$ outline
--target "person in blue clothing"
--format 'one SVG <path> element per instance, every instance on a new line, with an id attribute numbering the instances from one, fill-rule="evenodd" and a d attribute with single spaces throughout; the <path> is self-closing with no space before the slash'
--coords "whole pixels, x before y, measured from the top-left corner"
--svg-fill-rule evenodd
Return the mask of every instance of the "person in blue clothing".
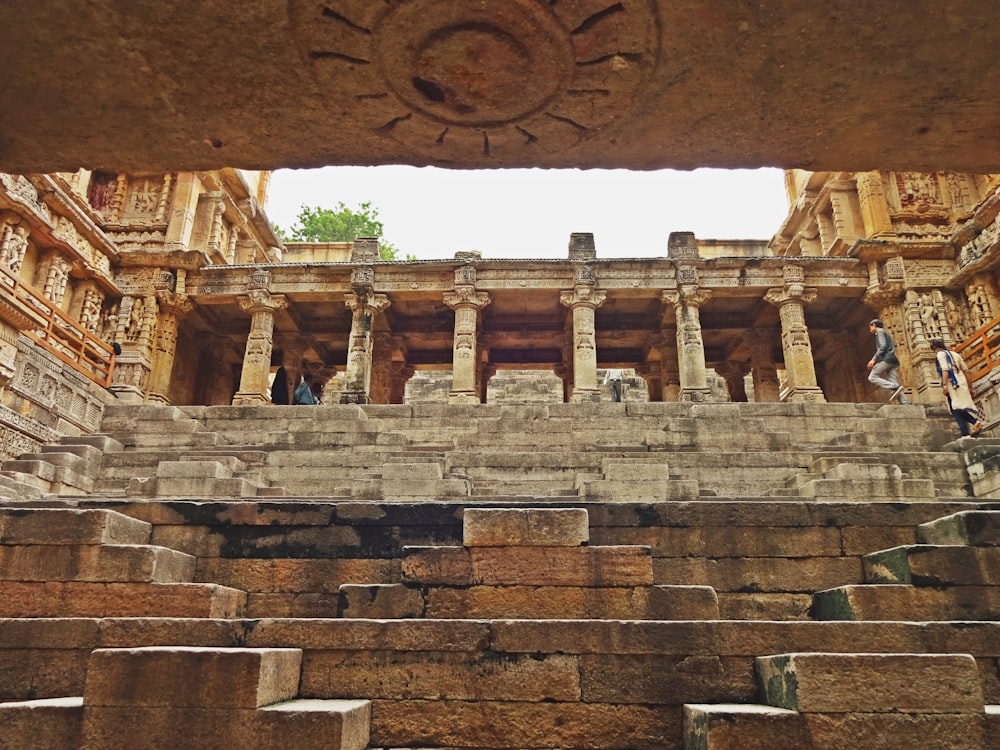
<path id="1" fill-rule="evenodd" d="M 891 391 L 890 402 L 898 398 L 900 405 L 909 403 L 899 382 L 898 376 L 900 363 L 895 354 L 895 344 L 893 338 L 889 332 L 885 330 L 883 321 L 879 319 L 872 319 L 869 325 L 870 332 L 875 336 L 876 350 L 874 354 L 867 364 L 869 372 L 868 381 L 877 386 Z"/>
<path id="2" fill-rule="evenodd" d="M 297 405 L 313 405 L 317 404 L 317 400 L 313 390 L 313 383 L 314 377 L 312 373 L 306 372 L 302 377 L 301 381 L 296 388 L 294 392 L 294 403 Z"/>

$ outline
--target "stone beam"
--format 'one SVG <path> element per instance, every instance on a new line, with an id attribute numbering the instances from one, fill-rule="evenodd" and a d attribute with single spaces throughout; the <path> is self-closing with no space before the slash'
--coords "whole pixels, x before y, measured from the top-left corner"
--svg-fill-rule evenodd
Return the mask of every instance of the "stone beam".
<path id="1" fill-rule="evenodd" d="M 211 0 L 195 3 L 46 2 L 12 0 L 0 4 L 0 37 L 5 63 L 0 89 L 0 171 L 15 173 L 70 171 L 80 167 L 165 172 L 237 167 L 257 169 L 401 163 L 455 168 L 562 167 L 635 169 L 769 166 L 862 171 L 876 168 L 1000 173 L 1000 108 L 994 105 L 1000 72 L 991 55 L 1000 40 L 994 5 L 977 0 L 909 0 L 740 3 L 697 0 L 560 1 L 524 0 L 402 0 L 392 3 L 355 0 L 273 0 L 251 3 Z"/>

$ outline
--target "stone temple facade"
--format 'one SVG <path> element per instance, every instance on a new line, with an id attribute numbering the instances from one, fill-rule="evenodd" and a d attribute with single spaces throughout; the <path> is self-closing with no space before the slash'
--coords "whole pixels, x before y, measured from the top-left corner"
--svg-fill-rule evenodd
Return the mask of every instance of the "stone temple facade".
<path id="1" fill-rule="evenodd" d="M 993 354 L 1000 313 L 997 272 L 1000 257 L 998 177 L 991 175 L 894 172 L 834 173 L 787 171 L 790 212 L 770 242 L 701 239 L 680 231 L 669 236 L 662 258 L 602 259 L 591 234 L 576 234 L 548 260 L 507 260 L 460 252 L 453 259 L 388 262 L 379 260 L 377 240 L 361 238 L 350 244 L 284 246 L 262 211 L 269 173 L 232 170 L 157 175 L 98 172 L 0 177 L 0 255 L 4 304 L 0 308 L 3 454 L 13 457 L 59 435 L 93 432 L 106 405 L 115 402 L 184 405 L 267 404 L 274 372 L 283 365 L 293 386 L 306 371 L 326 386 L 326 403 L 402 404 L 411 378 L 436 383 L 436 399 L 462 404 L 488 402 L 494 377 L 493 399 L 518 400 L 510 375 L 535 371 L 560 383 L 553 397 L 566 402 L 592 402 L 608 398 L 599 376 L 608 367 L 626 368 L 634 377 L 631 397 L 652 401 L 859 402 L 885 400 L 866 380 L 865 364 L 874 346 L 866 322 L 880 316 L 898 340 L 904 384 L 913 401 L 941 401 L 929 340 L 939 337 L 962 351 L 974 368 L 977 393 L 991 422 L 1000 418 Z M 538 400 L 528 385 L 524 401 Z"/>

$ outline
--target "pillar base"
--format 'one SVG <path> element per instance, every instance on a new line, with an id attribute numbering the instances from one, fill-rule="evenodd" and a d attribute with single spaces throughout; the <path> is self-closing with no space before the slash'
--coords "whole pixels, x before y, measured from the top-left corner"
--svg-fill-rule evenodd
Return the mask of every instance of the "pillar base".
<path id="1" fill-rule="evenodd" d="M 601 400 L 601 389 L 580 389 L 578 388 L 573 391 L 570 398 L 570 403 L 599 403 Z"/>
<path id="2" fill-rule="evenodd" d="M 342 391 L 340 395 L 339 403 L 344 404 L 354 404 L 363 405 L 371 403 L 370 399 L 364 392 L 350 391 Z"/>
<path id="3" fill-rule="evenodd" d="M 792 403 L 796 402 L 803 403 L 827 403 L 822 390 L 817 387 L 815 388 L 808 388 L 792 389 L 788 394 L 785 401 Z"/>
<path id="4" fill-rule="evenodd" d="M 477 394 L 472 391 L 450 391 L 448 395 L 448 404 L 480 404 L 481 402 Z"/>
<path id="5" fill-rule="evenodd" d="M 679 401 L 684 402 L 695 402 L 699 403 L 708 401 L 708 398 L 710 394 L 710 389 L 706 388 L 682 388 L 679 395 Z"/>
<path id="6" fill-rule="evenodd" d="M 254 406 L 265 405 L 271 403 L 265 395 L 257 393 L 238 393 L 233 397 L 232 406 Z"/>
<path id="7" fill-rule="evenodd" d="M 118 400 L 124 403 L 137 404 L 142 404 L 145 400 L 143 392 L 138 388 L 134 386 L 112 385 L 108 389 Z"/>

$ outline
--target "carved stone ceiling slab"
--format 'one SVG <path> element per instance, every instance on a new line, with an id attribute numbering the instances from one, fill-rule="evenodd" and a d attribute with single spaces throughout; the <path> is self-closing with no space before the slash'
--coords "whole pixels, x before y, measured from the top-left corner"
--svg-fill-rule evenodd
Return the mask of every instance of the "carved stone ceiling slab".
<path id="1" fill-rule="evenodd" d="M 456 168 L 557 167 L 675 168 L 772 166 L 851 170 L 878 168 L 1000 172 L 1000 68 L 992 58 L 1000 37 L 994 6 L 981 0 L 833 0 L 829 2 L 702 0 L 296 0 L 157 2 L 9 0 L 0 4 L 0 46 L 5 64 L 0 86 L 0 170 L 11 172 L 71 170 L 81 167 L 168 171 L 234 167 L 265 168 L 398 163 Z"/>

